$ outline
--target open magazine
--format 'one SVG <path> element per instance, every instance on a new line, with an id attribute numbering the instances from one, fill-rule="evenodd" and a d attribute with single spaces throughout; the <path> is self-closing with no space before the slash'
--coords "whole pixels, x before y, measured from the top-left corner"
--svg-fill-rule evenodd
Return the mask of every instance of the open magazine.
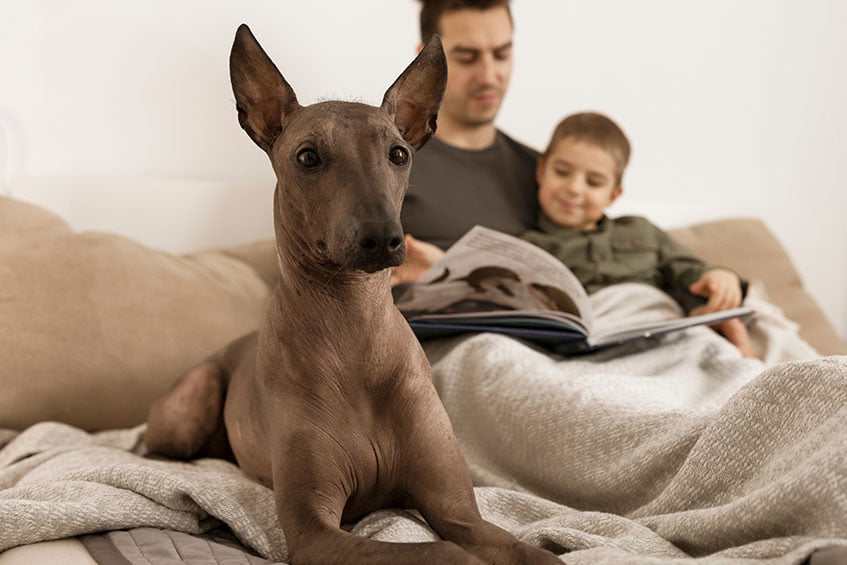
<path id="1" fill-rule="evenodd" d="M 629 326 L 621 326 L 599 333 L 595 330 L 595 316 L 587 293 L 575 275 L 559 260 L 544 250 L 528 242 L 492 229 L 476 226 L 446 251 L 444 256 L 414 283 L 395 289 L 395 303 L 419 338 L 424 339 L 461 333 L 482 331 L 502 333 L 530 340 L 565 354 L 590 351 L 626 342 L 751 314 L 753 310 L 746 306 L 702 315 L 677 318 Z"/>

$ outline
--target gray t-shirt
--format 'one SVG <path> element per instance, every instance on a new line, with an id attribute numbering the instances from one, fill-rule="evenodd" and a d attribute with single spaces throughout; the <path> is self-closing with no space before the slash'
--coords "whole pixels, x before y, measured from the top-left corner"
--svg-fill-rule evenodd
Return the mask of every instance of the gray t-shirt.
<path id="1" fill-rule="evenodd" d="M 446 249 L 477 223 L 513 235 L 519 235 L 535 226 L 538 214 L 537 189 L 535 174 L 538 153 L 498 131 L 497 139 L 491 147 L 481 150 L 467 150 L 454 147 L 432 138 L 414 157 L 409 190 L 406 195 L 401 214 L 404 230 L 417 238 Z"/>

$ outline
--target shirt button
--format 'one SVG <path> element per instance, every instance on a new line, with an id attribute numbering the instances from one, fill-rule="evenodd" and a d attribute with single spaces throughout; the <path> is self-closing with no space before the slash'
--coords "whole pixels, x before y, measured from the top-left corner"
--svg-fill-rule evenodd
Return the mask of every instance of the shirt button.
<path id="1" fill-rule="evenodd" d="M 633 240 L 633 243 L 634 247 L 639 248 L 641 248 L 643 245 L 643 241 L 639 238 L 637 238 Z"/>
<path id="2" fill-rule="evenodd" d="M 601 282 L 601 283 L 605 281 L 605 279 L 604 275 L 600 274 L 595 277 L 595 281 L 597 282 Z"/>
<path id="3" fill-rule="evenodd" d="M 596 253 L 595 253 L 593 254 L 592 255 L 592 260 L 595 262 L 599 262 L 602 260 L 602 256 L 600 254 Z"/>

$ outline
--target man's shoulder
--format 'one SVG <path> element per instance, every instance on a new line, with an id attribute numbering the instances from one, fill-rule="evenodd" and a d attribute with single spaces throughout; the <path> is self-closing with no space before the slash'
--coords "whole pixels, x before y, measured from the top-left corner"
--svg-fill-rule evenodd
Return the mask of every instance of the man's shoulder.
<path id="1" fill-rule="evenodd" d="M 516 140 L 498 128 L 498 134 L 499 142 L 515 153 L 528 159 L 536 160 L 541 156 L 540 152 L 530 147 L 523 143 Z"/>
<path id="2" fill-rule="evenodd" d="M 413 173 L 417 170 L 417 177 L 425 170 L 442 177 L 445 166 L 454 171 L 467 169 L 472 170 L 482 167 L 492 170 L 512 170 L 530 174 L 534 177 L 536 164 L 540 153 L 534 149 L 516 140 L 498 129 L 494 143 L 483 149 L 467 149 L 453 145 L 435 137 L 416 153 L 416 162 Z"/>
<path id="3" fill-rule="evenodd" d="M 519 156 L 534 160 L 540 157 L 541 153 L 535 149 L 515 139 L 498 128 L 496 131 L 497 135 L 493 144 L 485 149 L 477 150 L 464 149 L 435 137 L 429 140 L 425 146 L 419 150 L 419 153 L 427 155 L 444 154 L 456 154 L 464 156 L 476 154 L 482 156 L 490 153 L 499 149 L 504 150 Z"/>

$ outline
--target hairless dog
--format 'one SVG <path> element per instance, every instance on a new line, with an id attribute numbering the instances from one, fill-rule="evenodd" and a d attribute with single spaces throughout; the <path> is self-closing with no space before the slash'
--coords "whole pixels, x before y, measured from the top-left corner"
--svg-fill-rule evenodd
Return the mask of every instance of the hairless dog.
<path id="1" fill-rule="evenodd" d="M 280 278 L 259 331 L 243 337 L 187 373 L 168 394 L 150 408 L 146 440 L 149 452 L 179 458 L 207 455 L 233 457 L 247 476 L 273 488 L 277 511 L 292 563 L 351 563 L 374 564 L 419 563 L 562 563 L 554 554 L 518 541 L 510 533 L 480 518 L 467 466 L 431 380 L 430 366 L 416 338 L 392 302 L 389 267 L 403 263 L 405 248 L 399 217 L 414 153 L 432 136 L 446 80 L 446 63 L 439 38 L 433 38 L 387 91 L 380 107 L 350 102 L 329 101 L 301 107 L 294 92 L 244 24 L 237 31 L 229 62 L 240 125 L 269 157 L 277 179 L 273 210 Z M 424 543 L 386 543 L 357 536 L 339 527 L 384 507 L 417 508 L 444 541 Z"/>

